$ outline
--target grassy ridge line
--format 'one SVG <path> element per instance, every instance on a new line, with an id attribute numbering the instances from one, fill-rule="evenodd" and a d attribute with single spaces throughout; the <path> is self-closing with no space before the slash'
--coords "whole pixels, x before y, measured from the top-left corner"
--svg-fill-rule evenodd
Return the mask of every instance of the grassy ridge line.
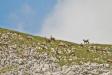
<path id="1" fill-rule="evenodd" d="M 4 28 L 0 28 L 0 32 L 8 32 L 6 31 L 19 34 L 25 36 L 31 36 L 35 38 L 46 39 L 46 37 L 39 36 L 35 36 L 27 33 L 21 32 L 19 32 L 15 30 L 8 29 Z M 101 46 L 112 46 L 112 44 L 103 44 L 97 43 L 99 44 L 94 43 L 96 44 L 90 44 L 96 46 L 98 45 Z M 79 45 L 79 44 L 76 43 L 63 40 L 58 40 L 57 38 L 57 41 L 61 41 L 67 43 L 75 44 L 76 46 L 76 44 Z"/>
<path id="2" fill-rule="evenodd" d="M 58 48 L 58 44 L 61 42 L 65 44 L 66 45 L 70 44 L 73 46 L 71 47 L 63 48 L 59 48 L 59 52 L 62 52 L 58 55 L 56 54 L 58 62 L 62 65 L 67 64 L 69 64 L 75 62 L 79 63 L 84 62 L 88 62 L 88 61 L 100 63 L 106 63 L 107 59 L 108 59 L 112 58 L 112 55 L 108 55 L 104 53 L 100 52 L 91 52 L 93 51 L 88 52 L 89 46 L 92 46 L 90 45 L 94 46 L 107 47 L 111 47 L 112 45 L 98 44 L 91 44 L 88 46 L 81 48 L 79 44 L 74 43 L 66 41 L 59 40 L 55 40 L 57 41 L 53 41 L 52 43 L 46 43 L 46 45 L 50 45 L 51 46 L 47 49 L 49 50 L 40 50 L 46 52 L 50 54 L 52 57 L 55 53 L 56 52 L 52 52 L 51 48 L 55 49 Z M 19 41 L 22 45 L 25 41 L 25 44 L 32 44 L 32 42 L 35 42 L 36 44 L 36 41 L 40 42 L 42 44 L 44 41 L 45 43 L 46 38 L 37 36 L 30 35 L 28 34 L 15 31 L 10 30 L 8 29 L 4 29 L 0 28 L 0 32 L 6 33 L 5 32 L 17 33 L 17 34 L 22 36 L 24 39 L 23 41 Z M 34 38 L 29 42 L 27 39 L 27 36 L 30 36 Z M 14 42 L 18 42 L 18 38 L 14 40 Z M 74 56 L 70 54 L 74 54 L 76 56 Z M 71 53 L 68 52 L 71 50 Z M 67 50 L 69 51 L 66 51 Z M 75 59 L 76 58 L 78 59 Z"/>
<path id="3" fill-rule="evenodd" d="M 0 32 L 7 32 L 16 33 L 23 36 L 24 37 L 29 36 L 33 37 L 33 40 L 37 40 L 40 41 L 38 40 L 43 41 L 44 39 L 44 42 L 47 38 L 48 40 L 48 38 L 41 36 L 37 36 L 26 33 L 22 32 L 19 32 L 15 30 L 8 29 L 4 28 L 0 28 Z M 61 41 L 67 44 L 75 44 L 76 46 L 76 43 L 63 40 L 56 39 L 57 43 L 59 41 Z M 78 45 L 78 44 L 77 43 L 77 45 Z"/>

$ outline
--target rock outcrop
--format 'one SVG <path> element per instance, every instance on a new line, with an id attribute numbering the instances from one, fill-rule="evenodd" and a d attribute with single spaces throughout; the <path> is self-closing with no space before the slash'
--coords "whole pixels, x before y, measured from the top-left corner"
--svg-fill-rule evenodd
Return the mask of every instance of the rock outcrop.
<path id="1" fill-rule="evenodd" d="M 83 50 L 81 46 L 80 48 L 80 45 L 64 41 L 56 40 L 54 40 L 49 42 L 45 41 L 48 39 L 39 37 L 23 34 L 25 33 L 20 33 L 8 30 L 0 29 L 0 75 L 112 75 L 112 69 L 111 64 L 106 62 L 107 60 L 108 59 L 112 57 L 111 51 L 107 53 L 107 54 L 101 52 L 97 53 L 98 52 L 93 52 L 92 50 L 88 52 L 89 47 L 84 47 Z M 112 46 L 109 46 L 109 51 L 112 47 Z M 84 51 L 84 52 L 81 51 L 85 50 Z M 102 55 L 100 54 L 102 53 Z M 81 52 L 83 53 L 80 53 Z M 84 54 L 86 55 L 83 55 Z"/>

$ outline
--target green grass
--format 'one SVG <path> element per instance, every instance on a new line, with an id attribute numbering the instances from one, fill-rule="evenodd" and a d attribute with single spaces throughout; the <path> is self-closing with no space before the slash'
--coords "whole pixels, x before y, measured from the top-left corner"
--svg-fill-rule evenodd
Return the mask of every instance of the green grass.
<path id="1" fill-rule="evenodd" d="M 89 62 L 87 61 L 91 62 L 102 63 L 107 63 L 108 58 L 109 59 L 112 59 L 112 45 L 106 44 L 91 44 L 81 48 L 80 45 L 75 43 L 66 41 L 60 40 L 53 41 L 49 43 L 46 42 L 46 38 L 44 37 L 30 35 L 25 33 L 21 33 L 19 32 L 6 29 L 4 29 L 0 28 L 0 33 L 2 33 L 3 34 L 9 32 L 18 34 L 17 35 L 16 37 L 15 35 L 13 40 L 10 41 L 12 41 L 11 44 L 17 44 L 17 46 L 20 46 L 24 44 L 30 46 L 34 43 L 37 45 L 35 46 L 39 46 L 38 43 L 42 44 L 46 44 L 47 47 L 48 45 L 48 49 L 44 50 L 46 49 L 42 50 L 42 49 L 39 50 L 38 48 L 37 52 L 41 53 L 45 53 L 45 52 L 49 54 L 49 56 L 52 56 L 56 58 L 57 59 L 56 62 L 60 64 L 62 66 L 66 64 L 70 65 L 71 64 L 81 64 L 83 62 Z M 108 54 L 100 52 L 96 52 L 90 51 L 88 53 L 89 46 L 97 46 L 103 48 L 105 48 L 106 47 L 110 49 L 108 51 L 111 53 L 109 54 Z M 67 48 L 60 48 L 57 46 L 61 43 L 60 42 L 64 43 L 66 45 L 72 45 Z M 17 49 L 17 54 L 21 55 L 21 54 L 23 51 L 23 49 Z M 51 48 L 54 48 L 56 50 L 58 47 L 58 52 L 60 52 L 62 53 L 56 54 L 56 52 L 51 50 L 53 49 Z M 28 36 L 32 37 L 32 39 L 29 39 Z M 18 38 L 20 36 L 18 36 L 19 34 L 22 39 Z M 72 52 L 67 51 L 68 49 Z M 9 37 L 9 38 L 13 38 L 14 37 Z"/>

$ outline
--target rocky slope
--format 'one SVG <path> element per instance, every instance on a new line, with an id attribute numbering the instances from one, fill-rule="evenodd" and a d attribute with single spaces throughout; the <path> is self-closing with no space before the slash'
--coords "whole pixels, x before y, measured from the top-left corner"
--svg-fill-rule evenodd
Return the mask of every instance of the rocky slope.
<path id="1" fill-rule="evenodd" d="M 36 36 L 34 36 L 5 29 L 0 28 L 0 75 L 112 75 L 112 45 L 98 44 L 90 44 L 82 45 L 65 41 L 59 40 L 54 39 L 56 38 L 47 38 Z"/>

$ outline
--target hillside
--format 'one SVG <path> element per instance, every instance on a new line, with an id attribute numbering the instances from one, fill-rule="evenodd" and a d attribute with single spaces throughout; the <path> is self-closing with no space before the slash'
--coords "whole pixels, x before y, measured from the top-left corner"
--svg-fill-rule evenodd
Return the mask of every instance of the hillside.
<path id="1" fill-rule="evenodd" d="M 47 38 L 38 36 L 34 36 L 27 34 L 14 31 L 6 29 L 0 28 L 0 75 L 105 75 L 112 75 L 112 45 L 100 44 L 84 44 L 82 45 L 74 43 L 61 40 L 57 40 L 56 38 Z"/>

